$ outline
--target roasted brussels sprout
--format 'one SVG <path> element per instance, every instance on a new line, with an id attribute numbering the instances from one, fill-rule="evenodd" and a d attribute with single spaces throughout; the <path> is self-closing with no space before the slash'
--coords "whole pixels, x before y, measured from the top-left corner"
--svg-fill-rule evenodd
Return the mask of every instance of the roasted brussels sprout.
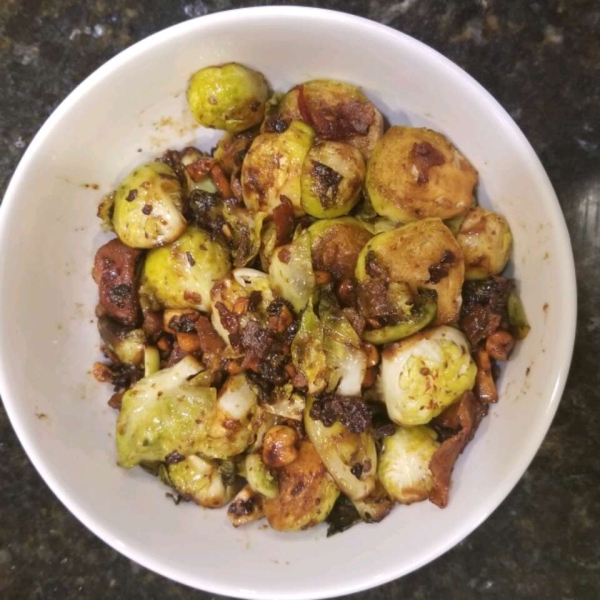
<path id="1" fill-rule="evenodd" d="M 229 458 L 244 452 L 255 439 L 258 421 L 255 417 L 258 410 L 256 394 L 249 384 L 245 374 L 241 373 L 228 378 L 220 389 L 215 411 L 211 416 L 207 424 L 206 435 L 198 443 L 197 447 L 199 452 L 211 458 Z"/>
<path id="2" fill-rule="evenodd" d="M 235 528 L 255 521 L 264 517 L 263 504 L 263 496 L 255 492 L 249 485 L 245 485 L 238 493 L 232 501 L 227 510 L 228 517 Z"/>
<path id="3" fill-rule="evenodd" d="M 365 173 L 364 161 L 360 152 L 351 145 L 340 142 L 322 141 L 313 146 L 306 157 L 302 170 L 301 185 L 301 202 L 303 210 L 310 215 L 321 219 L 338 217 L 347 214 L 355 205 L 359 198 Z"/>
<path id="4" fill-rule="evenodd" d="M 322 391 L 327 387 L 328 377 L 327 359 L 325 354 L 323 326 L 313 309 L 312 299 L 302 314 L 299 329 L 291 345 L 292 362 L 298 373 L 302 375 L 310 394 L 316 394 Z"/>
<path id="5" fill-rule="evenodd" d="M 244 464 L 244 469 L 243 474 L 252 490 L 268 498 L 276 498 L 279 492 L 277 481 L 270 472 L 259 454 L 251 453 L 246 456 Z"/>
<path id="6" fill-rule="evenodd" d="M 393 126 L 385 134 L 375 148 L 367 166 L 365 186 L 375 211 L 383 217 L 402 222 L 407 222 L 429 217 L 448 219 L 466 212 L 473 204 L 473 191 L 478 178 L 474 168 L 442 134 L 428 129 Z"/>
<path id="7" fill-rule="evenodd" d="M 390 419 L 400 425 L 409 426 L 426 424 L 461 397 L 464 392 L 473 388 L 477 371 L 476 365 L 471 357 L 469 345 L 464 335 L 457 328 L 441 326 L 414 335 L 400 342 L 385 347 L 382 353 L 381 371 L 378 384 L 387 408 Z"/>
<path id="8" fill-rule="evenodd" d="M 284 121 L 301 120 L 314 127 L 319 139 L 343 141 L 357 148 L 362 154 L 365 160 L 368 159 L 375 145 L 383 134 L 383 116 L 358 88 L 346 83 L 329 80 L 314 80 L 295 87 L 286 94 L 279 105 L 279 118 Z"/>
<path id="9" fill-rule="evenodd" d="M 217 462 L 195 455 L 191 455 L 178 462 L 173 462 L 161 465 L 159 474 L 163 482 L 175 489 L 184 500 L 191 500 L 204 507 L 211 508 L 218 508 L 227 504 L 233 497 L 235 493 L 235 487 L 232 482 L 225 478 Z"/>
<path id="10" fill-rule="evenodd" d="M 230 176 L 240 170 L 242 166 L 244 157 L 253 141 L 259 133 L 257 127 L 250 130 L 235 134 L 227 133 L 218 141 L 216 148 L 213 154 L 215 160 L 218 161 L 226 175 Z"/>
<path id="11" fill-rule="evenodd" d="M 512 236 L 508 224 L 504 218 L 499 215 L 479 207 L 475 207 L 469 210 L 461 224 L 457 236 L 457 240 L 463 253 L 465 264 L 465 279 L 483 279 L 501 273 L 509 260 L 512 244 Z"/>
<path id="12" fill-rule="evenodd" d="M 245 208 L 229 204 L 225 204 L 223 212 L 223 216 L 227 224 L 233 258 L 233 263 L 235 267 L 243 267 L 250 263 L 255 259 L 259 252 L 261 244 L 261 233 L 264 221 L 268 215 L 264 212 L 254 213 Z"/>
<path id="13" fill-rule="evenodd" d="M 120 239 L 128 246 L 145 249 L 154 248 L 175 241 L 186 229 L 186 221 L 182 215 L 183 195 L 181 185 L 174 171 L 163 162 L 153 162 L 138 167 L 132 171 L 116 190 L 113 214 L 113 226 Z"/>
<path id="14" fill-rule="evenodd" d="M 206 312 L 211 312 L 211 290 L 214 284 L 226 276 L 229 272 L 231 267 L 229 255 L 226 249 L 216 241 L 212 241 L 207 233 L 194 227 L 188 227 L 185 233 L 176 241 L 169 245 L 151 250 L 148 254 L 143 268 L 141 294 L 149 299 L 151 303 L 168 308 L 192 308 Z"/>
<path id="15" fill-rule="evenodd" d="M 358 257 L 362 249 L 372 236 L 359 221 L 351 217 L 344 217 L 336 219 L 328 219 L 318 220 L 308 228 L 310 235 L 313 266 L 315 270 L 327 271 L 337 280 L 353 279 Z"/>
<path id="16" fill-rule="evenodd" d="M 100 317 L 98 320 L 98 330 L 107 350 L 115 356 L 121 363 L 138 365 L 142 362 L 144 355 L 144 347 L 146 339 L 143 329 L 132 329 L 123 327 L 108 317 Z"/>
<path id="17" fill-rule="evenodd" d="M 148 377 L 160 370 L 160 354 L 157 348 L 153 346 L 144 346 L 144 377 Z"/>
<path id="18" fill-rule="evenodd" d="M 338 421 L 327 427 L 320 421 L 313 419 L 310 413 L 315 401 L 312 397 L 308 399 L 304 419 L 304 423 L 307 435 L 319 454 L 330 474 L 341 491 L 352 500 L 359 500 L 367 497 L 375 489 L 377 466 L 377 454 L 374 440 L 368 432 L 354 433 Z"/>
<path id="19" fill-rule="evenodd" d="M 143 461 L 163 461 L 174 452 L 185 457 L 198 452 L 200 443 L 206 435 L 209 418 L 215 409 L 216 401 L 216 389 L 193 386 L 187 380 L 203 369 L 202 365 L 191 356 L 187 356 L 173 367 L 160 371 L 139 381 L 126 391 L 122 399 L 122 404 L 117 423 L 116 434 L 119 463 L 122 467 L 130 468 Z"/>
<path id="20" fill-rule="evenodd" d="M 324 293 L 319 304 L 319 315 L 323 328 L 323 347 L 329 372 L 327 389 L 343 396 L 359 396 L 367 367 L 367 356 L 360 339 L 356 332 L 337 304 L 334 297 Z"/>
<path id="21" fill-rule="evenodd" d="M 509 322 L 511 332 L 517 340 L 525 339 L 531 329 L 521 300 L 517 293 L 513 289 L 508 296 L 507 309 Z"/>
<path id="22" fill-rule="evenodd" d="M 276 416 L 297 421 L 301 421 L 306 402 L 305 397 L 294 390 L 294 386 L 290 383 L 285 384 L 274 388 L 269 398 L 269 402 L 263 405 L 265 410 Z"/>
<path id="23" fill-rule="evenodd" d="M 311 249 L 311 237 L 308 231 L 304 230 L 293 242 L 276 250 L 272 257 L 269 272 L 270 285 L 273 291 L 292 304 L 295 310 L 299 312 L 306 307 L 316 283 L 312 266 Z"/>
<path id="24" fill-rule="evenodd" d="M 388 494 L 395 500 L 402 504 L 409 504 L 427 499 L 433 486 L 433 478 L 429 465 L 430 461 L 440 444 L 436 440 L 437 436 L 434 430 L 426 426 L 407 428 L 398 428 L 394 434 L 384 438 L 378 470 L 378 476 Z"/>
<path id="25" fill-rule="evenodd" d="M 419 288 L 428 288 L 437 291 L 437 315 L 436 322 L 440 324 L 455 323 L 458 319 L 462 302 L 461 293 L 464 277 L 464 262 L 461 250 L 455 238 L 440 219 L 432 218 L 408 224 L 392 231 L 379 234 L 371 239 L 360 253 L 356 269 L 356 277 L 361 283 L 371 278 L 380 278 L 387 281 L 399 283 L 407 283 L 416 294 Z"/>
<path id="26" fill-rule="evenodd" d="M 283 133 L 264 133 L 255 138 L 243 161 L 241 179 L 243 198 L 247 207 L 255 212 L 264 211 L 271 213 L 281 203 L 281 196 L 287 197 L 294 207 L 297 215 L 304 214 L 301 204 L 301 180 L 302 166 L 314 140 L 314 130 L 301 121 L 293 121 Z"/>
<path id="27" fill-rule="evenodd" d="M 190 109 L 197 121 L 205 127 L 220 129 L 234 133 L 240 132 L 260 123 L 264 116 L 266 102 L 268 98 L 268 87 L 263 74 L 236 63 L 229 63 L 224 65 L 207 67 L 198 71 L 191 77 L 187 95 Z"/>
<path id="28" fill-rule="evenodd" d="M 362 520 L 367 523 L 375 523 L 380 521 L 387 516 L 393 507 L 394 502 L 387 493 L 380 480 L 377 479 L 375 488 L 368 497 L 358 500 L 352 501 Z"/>
<path id="29" fill-rule="evenodd" d="M 280 531 L 301 531 L 323 522 L 331 510 L 339 494 L 339 490 L 334 483 L 314 446 L 308 441 L 300 441 L 297 459 L 290 464 L 277 470 L 277 476 L 279 487 L 279 494 L 275 499 L 264 499 L 264 511 L 270 525 L 274 529 Z"/>

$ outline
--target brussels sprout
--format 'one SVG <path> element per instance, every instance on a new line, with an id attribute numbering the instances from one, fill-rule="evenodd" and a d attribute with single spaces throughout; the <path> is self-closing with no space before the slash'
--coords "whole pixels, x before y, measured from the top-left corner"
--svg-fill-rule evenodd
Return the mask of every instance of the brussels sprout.
<path id="1" fill-rule="evenodd" d="M 258 134 L 258 129 L 255 128 L 250 130 L 235 134 L 227 133 L 219 140 L 213 154 L 214 159 L 218 161 L 226 175 L 230 176 L 240 170 L 243 162 L 243 158 L 251 145 L 253 141 Z"/>
<path id="2" fill-rule="evenodd" d="M 241 268 L 233 270 L 229 276 L 214 286 L 211 292 L 212 305 L 216 307 L 218 302 L 223 305 L 227 311 L 233 312 L 237 302 L 246 301 L 249 307 L 252 294 L 260 293 L 260 299 L 252 315 L 266 322 L 266 314 L 267 308 L 274 298 L 273 294 L 269 285 L 269 276 L 265 273 L 251 268 Z M 214 327 L 221 337 L 229 343 L 229 333 L 221 321 L 221 315 L 219 310 L 213 310 L 211 316 L 211 321 Z"/>
<path id="3" fill-rule="evenodd" d="M 324 521 L 334 505 L 339 493 L 338 489 L 331 479 L 318 453 L 312 444 L 307 441 L 300 441 L 298 458 L 290 464 L 277 470 L 277 476 L 279 487 L 279 494 L 275 499 L 264 499 L 264 511 L 270 525 L 274 529 L 280 531 L 300 531 L 314 526 Z"/>
<path id="4" fill-rule="evenodd" d="M 507 307 L 510 329 L 515 338 L 519 340 L 525 339 L 531 329 L 526 315 L 524 307 L 517 293 L 513 289 L 510 293 L 508 297 Z"/>
<path id="5" fill-rule="evenodd" d="M 254 441 L 258 424 L 255 418 L 257 411 L 257 397 L 247 380 L 244 373 L 228 377 L 219 391 L 216 410 L 207 424 L 206 435 L 199 442 L 197 447 L 199 452 L 211 458 L 228 458 L 244 452 L 250 445 Z"/>
<path id="6" fill-rule="evenodd" d="M 303 210 L 310 215 L 321 219 L 339 217 L 349 212 L 357 204 L 365 173 L 365 166 L 361 153 L 355 148 L 342 142 L 324 141 L 314 145 L 307 155 L 302 168 L 301 187 L 301 202 Z"/>
<path id="7" fill-rule="evenodd" d="M 328 391 L 335 390 L 337 394 L 344 396 L 356 396 L 360 394 L 367 367 L 367 357 L 358 335 L 348 320 L 341 311 L 334 298 L 328 294 L 323 294 L 319 306 L 319 316 L 323 326 L 323 347 L 330 372 L 329 377 Z"/>
<path id="8" fill-rule="evenodd" d="M 366 432 L 358 434 L 351 431 L 338 421 L 328 428 L 320 421 L 315 420 L 309 415 L 314 402 L 314 398 L 308 398 L 304 419 L 304 423 L 307 435 L 319 454 L 330 474 L 341 491 L 352 500 L 359 500 L 367 497 L 375 489 L 377 465 L 377 456 L 375 443 L 371 435 Z"/>
<path id="9" fill-rule="evenodd" d="M 238 527 L 258 520 L 264 517 L 263 504 L 263 497 L 259 494 L 253 491 L 249 485 L 245 485 L 238 493 L 232 501 L 228 508 L 227 515 L 234 527 Z"/>
<path id="10" fill-rule="evenodd" d="M 358 149 L 366 161 L 383 133 L 383 116 L 359 89 L 347 83 L 329 80 L 314 80 L 295 87 L 286 94 L 279 105 L 279 118 L 285 121 L 302 120 L 315 128 L 318 138 L 322 140 L 334 140 L 346 142 Z"/>
<path id="11" fill-rule="evenodd" d="M 465 279 L 483 279 L 501 273 L 509 260 L 512 244 L 512 237 L 509 226 L 505 219 L 499 215 L 479 207 L 475 207 L 468 211 L 461 225 L 457 235 L 457 240 L 462 250 L 465 262 Z"/>
<path id="12" fill-rule="evenodd" d="M 295 310 L 299 312 L 305 308 L 311 296 L 316 283 L 312 266 L 311 249 L 311 237 L 308 231 L 304 230 L 293 242 L 276 250 L 272 257 L 269 272 L 269 278 L 271 287 L 275 293 L 291 303 Z"/>
<path id="13" fill-rule="evenodd" d="M 374 208 L 379 215 L 396 221 L 407 222 L 429 217 L 449 219 L 466 212 L 473 204 L 473 191 L 477 181 L 477 173 L 471 165 L 443 135 L 430 129 L 393 126 L 385 134 L 375 148 L 367 166 L 365 187 Z"/>
<path id="14" fill-rule="evenodd" d="M 119 463 L 122 467 L 130 468 L 143 461 L 163 461 L 169 455 L 175 453 L 185 456 L 196 453 L 202 440 L 206 436 L 209 416 L 211 417 L 216 405 L 216 389 L 193 386 L 188 383 L 188 379 L 204 368 L 192 356 L 186 356 L 173 367 L 159 371 L 153 375 L 140 380 L 125 392 L 117 423 L 116 434 Z"/>
<path id="15" fill-rule="evenodd" d="M 120 325 L 108 317 L 103 316 L 98 319 L 98 330 L 107 350 L 118 358 L 121 363 L 139 365 L 144 357 L 144 346 L 146 342 L 146 338 L 143 329 L 129 329 Z"/>
<path id="16" fill-rule="evenodd" d="M 282 133 L 267 133 L 259 135 L 253 142 L 243 161 L 241 178 L 243 197 L 246 206 L 255 212 L 264 211 L 271 213 L 280 203 L 280 197 L 285 196 L 289 199 L 298 215 L 304 214 L 301 204 L 301 176 L 303 163 L 314 141 L 314 130 L 300 121 L 295 121 Z"/>
<path id="17" fill-rule="evenodd" d="M 274 415 L 288 419 L 301 421 L 306 402 L 305 398 L 301 394 L 294 391 L 294 387 L 290 382 L 281 386 L 276 387 L 270 394 L 268 402 L 263 405 L 265 410 Z"/>
<path id="18" fill-rule="evenodd" d="M 151 250 L 147 255 L 143 270 L 141 293 L 158 305 L 169 308 L 191 308 L 207 312 L 211 310 L 210 292 L 214 284 L 222 279 L 229 273 L 231 266 L 227 250 L 216 241 L 212 241 L 207 233 L 194 227 L 188 227 L 185 233 L 176 241 L 164 247 Z"/>
<path id="19" fill-rule="evenodd" d="M 261 242 L 259 254 L 262 271 L 268 272 L 269 270 L 273 254 L 277 245 L 277 231 L 273 221 L 266 221 L 261 232 Z"/>
<path id="20" fill-rule="evenodd" d="M 310 300 L 301 318 L 299 329 L 291 345 L 292 362 L 297 371 L 305 377 L 309 394 L 317 394 L 326 388 L 328 380 L 327 360 L 325 355 L 323 326 L 313 309 L 312 300 Z"/>
<path id="21" fill-rule="evenodd" d="M 314 269 L 328 271 L 336 280 L 353 279 L 357 260 L 362 249 L 372 236 L 359 221 L 351 217 L 344 217 L 336 219 L 326 219 L 317 221 L 309 227 L 313 265 Z"/>
<path id="22" fill-rule="evenodd" d="M 361 225 L 373 235 L 384 232 L 393 230 L 401 225 L 396 221 L 381 217 L 374 209 L 370 200 L 367 194 L 363 193 L 360 201 L 353 213 L 354 217 L 359 221 Z"/>
<path id="23" fill-rule="evenodd" d="M 409 504 L 427 499 L 433 486 L 433 478 L 429 465 L 430 461 L 440 444 L 436 440 L 437 436 L 434 430 L 426 426 L 419 426 L 405 429 L 399 428 L 393 435 L 385 437 L 379 463 L 378 474 L 380 480 L 388 494 L 395 500 L 402 504 Z"/>
<path id="24" fill-rule="evenodd" d="M 388 325 L 375 329 L 365 329 L 362 334 L 362 338 L 367 342 L 378 345 L 395 342 L 413 335 L 427 326 L 435 319 L 437 311 L 436 299 L 426 294 L 419 294 L 419 301 L 414 304 L 411 311 L 393 325 Z"/>
<path id="25" fill-rule="evenodd" d="M 233 497 L 235 493 L 235 486 L 224 478 L 217 462 L 193 454 L 181 461 L 160 466 L 159 474 L 163 482 L 175 489 L 184 500 L 192 500 L 203 507 L 212 508 L 218 508 L 227 504 Z"/>
<path id="26" fill-rule="evenodd" d="M 374 491 L 366 498 L 359 500 L 354 500 L 353 503 L 361 518 L 364 522 L 371 523 L 377 523 L 387 516 L 393 507 L 394 502 L 387 493 L 380 480 L 378 478 Z"/>
<path id="27" fill-rule="evenodd" d="M 144 376 L 148 377 L 160 370 L 160 356 L 159 352 L 157 348 L 152 346 L 145 346 L 144 351 Z"/>
<path id="28" fill-rule="evenodd" d="M 132 171 L 116 190 L 113 217 L 113 226 L 120 239 L 128 246 L 145 249 L 154 248 L 175 241 L 186 229 L 186 221 L 182 215 L 183 203 L 183 194 L 181 185 L 174 171 L 163 162 L 153 162 L 138 167 Z"/>
<path id="29" fill-rule="evenodd" d="M 221 129 L 234 133 L 242 131 L 260 123 L 264 117 L 265 105 L 268 98 L 268 86 L 262 74 L 236 63 L 229 63 L 224 65 L 207 67 L 196 72 L 191 78 L 187 94 L 190 110 L 199 123 L 206 127 Z"/>
<path id="30" fill-rule="evenodd" d="M 385 348 L 382 353 L 381 372 L 379 380 L 379 386 L 391 420 L 400 425 L 409 426 L 426 424 L 450 405 L 460 399 L 464 392 L 473 388 L 477 371 L 476 365 L 471 357 L 468 343 L 464 335 L 457 329 L 446 326 L 440 326 L 420 333 Z"/>
<path id="31" fill-rule="evenodd" d="M 462 252 L 455 238 L 440 219 L 431 218 L 408 224 L 393 231 L 381 233 L 371 239 L 360 253 L 356 269 L 356 277 L 360 283 L 372 277 L 382 277 L 391 282 L 407 282 L 415 294 L 421 288 L 428 288 L 437 291 L 437 324 L 453 323 L 458 320 L 462 300 L 461 293 L 464 280 L 464 264 Z"/>
<path id="32" fill-rule="evenodd" d="M 277 482 L 262 460 L 259 454 L 252 453 L 247 455 L 245 459 L 244 470 L 244 475 L 253 491 L 259 493 L 268 498 L 276 498 L 279 492 Z"/>
<path id="33" fill-rule="evenodd" d="M 244 208 L 226 203 L 224 206 L 223 216 L 229 228 L 231 236 L 230 242 L 232 247 L 233 263 L 235 267 L 244 267 L 255 259 L 259 252 L 261 244 L 261 233 L 264 221 L 268 215 L 264 212 L 254 213 Z"/>

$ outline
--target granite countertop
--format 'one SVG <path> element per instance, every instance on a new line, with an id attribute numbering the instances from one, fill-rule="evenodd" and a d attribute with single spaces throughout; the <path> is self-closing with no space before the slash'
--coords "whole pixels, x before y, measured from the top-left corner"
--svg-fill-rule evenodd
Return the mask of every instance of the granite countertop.
<path id="1" fill-rule="evenodd" d="M 332 0 L 289 3 L 338 9 L 364 16 L 402 30 L 442 52 L 483 84 L 506 108 L 530 140 L 546 168 L 559 197 L 572 238 L 578 273 L 579 319 L 573 364 L 564 397 L 549 433 L 532 465 L 510 496 L 480 528 L 447 554 L 415 573 L 380 588 L 352 596 L 357 600 L 393 598 L 543 598 L 582 599 L 600 597 L 600 367 L 600 298 L 597 289 L 600 266 L 600 3 L 596 0 L 556 0 L 521 2 L 506 0 Z M 146 0 L 2 0 L 0 7 L 0 198 L 28 142 L 51 112 L 78 83 L 113 55 L 140 39 L 180 21 L 224 9 L 271 3 L 225 0 Z M 180 599 L 213 597 L 171 582 L 127 560 L 86 530 L 55 498 L 29 462 L 0 407 L 0 555 L 0 595 L 3 599 L 138 598 Z"/>

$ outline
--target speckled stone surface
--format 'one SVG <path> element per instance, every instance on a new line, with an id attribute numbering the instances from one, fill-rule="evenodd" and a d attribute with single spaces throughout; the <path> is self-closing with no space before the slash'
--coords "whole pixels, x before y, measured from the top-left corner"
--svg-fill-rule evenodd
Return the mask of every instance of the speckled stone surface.
<path id="1" fill-rule="evenodd" d="M 437 561 L 396 582 L 352 597 L 358 600 L 393 598 L 588 599 L 600 597 L 600 301 L 598 290 L 600 279 L 600 2 L 596 0 L 550 0 L 543 2 L 500 0 L 410 0 L 394 1 L 331 0 L 323 2 L 286 2 L 338 9 L 364 16 L 402 30 L 442 52 L 480 81 L 512 115 L 538 152 L 557 191 L 572 236 L 578 272 L 579 296 L 579 325 L 573 365 L 562 404 L 546 440 L 524 478 L 500 508 L 472 535 Z M 0 197 L 27 144 L 52 110 L 85 77 L 112 56 L 133 43 L 169 25 L 215 11 L 271 3 L 218 0 L 167 1 L 161 0 L 0 0 Z M 36 599 L 176 599 L 213 597 L 169 581 L 142 568 L 116 553 L 84 528 L 54 497 L 26 458 L 2 409 L 0 413 L 0 597 L 7 600 Z"/>

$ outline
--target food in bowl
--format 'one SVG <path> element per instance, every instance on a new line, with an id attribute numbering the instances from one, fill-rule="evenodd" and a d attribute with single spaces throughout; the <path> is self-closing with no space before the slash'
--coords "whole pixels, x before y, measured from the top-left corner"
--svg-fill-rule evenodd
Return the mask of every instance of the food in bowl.
<path id="1" fill-rule="evenodd" d="M 452 468 L 492 403 L 497 402 L 498 363 L 508 360 L 516 341 L 526 337 L 529 327 L 512 279 L 501 276 L 510 258 L 512 236 L 505 218 L 475 205 L 476 170 L 448 138 L 429 129 L 393 125 L 384 132 L 384 117 L 360 90 L 344 81 L 312 80 L 270 97 L 264 75 L 235 63 L 204 68 L 191 76 L 188 103 L 199 124 L 227 131 L 211 154 L 192 147 L 172 151 L 134 169 L 100 207 L 98 216 L 118 235 L 98 250 L 92 271 L 99 288 L 98 325 L 108 363 L 96 363 L 93 374 L 116 387 L 109 404 L 119 410 L 116 428 L 118 461 L 123 468 L 142 466 L 172 488 L 174 497 L 212 508 L 228 505 L 227 515 L 235 527 L 264 517 L 276 531 L 299 531 L 327 521 L 333 534 L 358 522 L 381 522 L 396 503 L 406 505 L 428 499 L 442 508 L 448 504 Z"/>

